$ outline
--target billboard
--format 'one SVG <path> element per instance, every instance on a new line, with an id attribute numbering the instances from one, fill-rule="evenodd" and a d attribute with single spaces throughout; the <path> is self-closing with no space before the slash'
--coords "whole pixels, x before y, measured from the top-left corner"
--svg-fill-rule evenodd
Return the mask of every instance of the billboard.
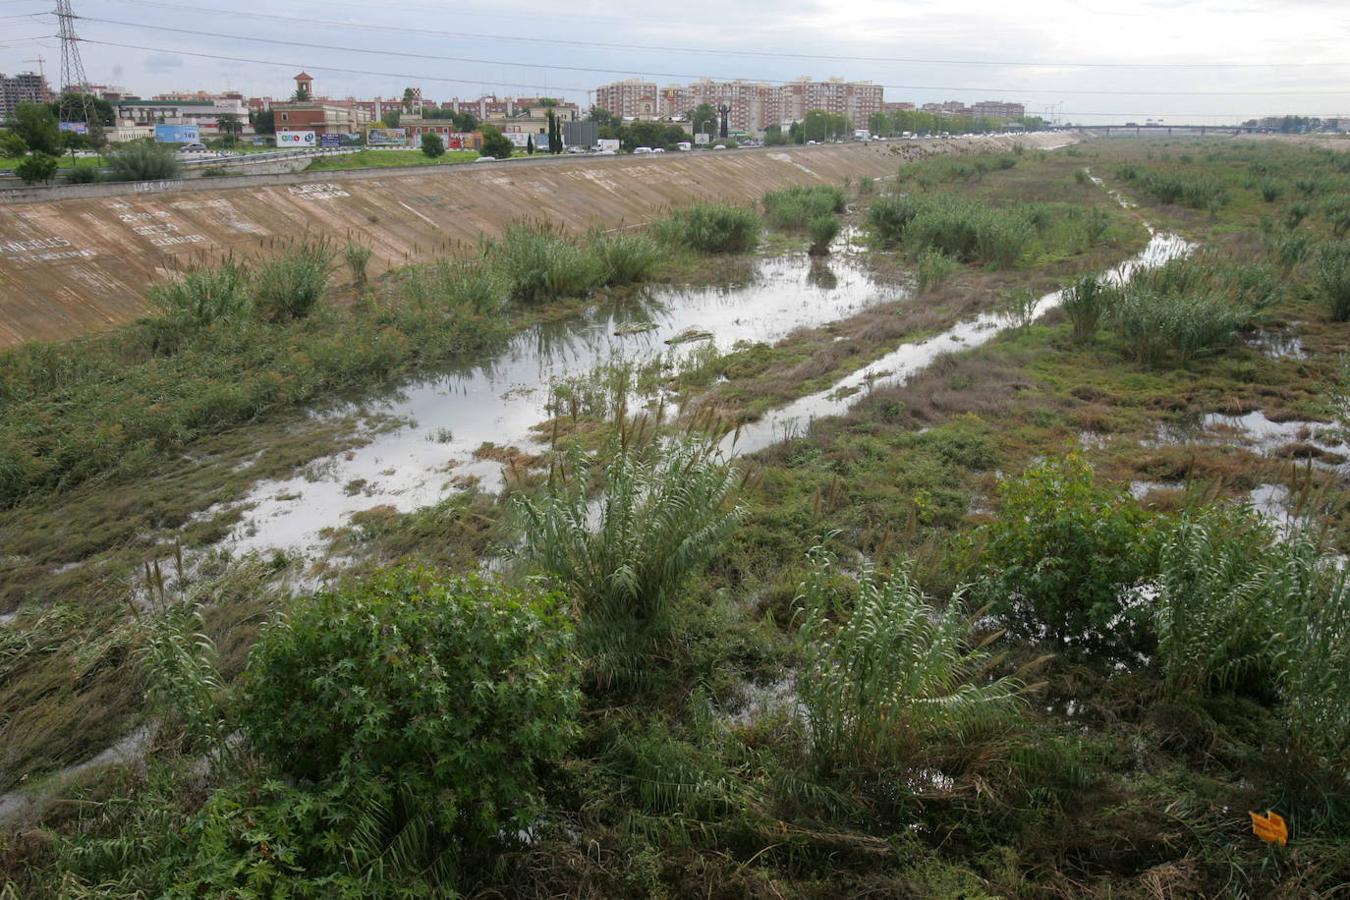
<path id="1" fill-rule="evenodd" d="M 527 132 L 508 132 L 503 134 L 513 145 L 516 149 L 526 149 L 530 139 L 533 138 L 536 151 L 547 151 L 548 145 L 547 135 Z"/>
<path id="2" fill-rule="evenodd" d="M 338 134 L 325 134 L 320 136 L 319 141 L 320 146 L 326 148 L 334 148 L 342 146 L 342 137 Z"/>
<path id="3" fill-rule="evenodd" d="M 597 147 L 602 151 L 611 151 L 616 152 L 620 149 L 621 141 L 618 139 L 606 139 L 602 138 L 597 140 Z"/>
<path id="4" fill-rule="evenodd" d="M 706 133 L 698 133 L 694 135 L 694 142 L 696 145 L 705 146 L 710 143 L 710 134 Z"/>
<path id="5" fill-rule="evenodd" d="M 161 143 L 193 143 L 199 141 L 199 127 L 195 125 L 181 125 L 155 124 L 155 141 Z"/>
<path id="6" fill-rule="evenodd" d="M 277 147 L 298 148 L 311 148 L 319 145 L 315 131 L 277 131 L 276 136 Z"/>
<path id="7" fill-rule="evenodd" d="M 88 124 L 85 122 L 59 122 L 59 128 L 61 132 L 71 132 L 83 135 L 88 134 Z"/>
<path id="8" fill-rule="evenodd" d="M 370 128 L 367 133 L 367 145 L 372 146 L 407 146 L 407 134 L 405 128 Z"/>

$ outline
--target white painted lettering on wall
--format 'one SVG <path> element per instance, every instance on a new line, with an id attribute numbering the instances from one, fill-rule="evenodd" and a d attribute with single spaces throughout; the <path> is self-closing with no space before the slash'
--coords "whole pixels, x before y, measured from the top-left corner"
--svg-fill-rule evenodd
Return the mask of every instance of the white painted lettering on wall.
<path id="1" fill-rule="evenodd" d="M 315 183 L 311 184 L 291 186 L 287 188 L 288 192 L 294 196 L 309 200 L 326 200 L 351 196 L 348 192 L 335 183 Z"/>

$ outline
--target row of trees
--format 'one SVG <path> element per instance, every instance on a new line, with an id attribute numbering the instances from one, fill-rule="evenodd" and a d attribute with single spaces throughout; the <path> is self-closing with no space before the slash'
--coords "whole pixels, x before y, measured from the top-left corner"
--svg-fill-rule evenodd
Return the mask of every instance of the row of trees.
<path id="1" fill-rule="evenodd" d="M 1029 130 L 1037 130 L 1045 126 L 1045 121 L 1039 117 L 1029 116 L 1015 119 L 963 116 L 942 116 L 935 113 L 916 110 L 900 110 L 874 113 L 868 119 L 868 130 L 875 136 L 894 137 L 904 133 L 941 132 L 956 134 L 972 134 L 1005 131 L 1009 124 L 1018 124 Z"/>

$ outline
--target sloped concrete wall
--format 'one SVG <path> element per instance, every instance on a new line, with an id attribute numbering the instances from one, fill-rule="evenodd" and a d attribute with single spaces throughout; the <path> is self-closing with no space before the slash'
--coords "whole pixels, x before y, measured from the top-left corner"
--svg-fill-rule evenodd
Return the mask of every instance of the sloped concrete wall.
<path id="1" fill-rule="evenodd" d="M 541 218 L 575 231 L 635 225 L 658 217 L 671 208 L 698 201 L 751 203 L 767 191 L 793 184 L 839 183 L 846 177 L 893 175 L 903 161 L 922 155 L 1010 149 L 1014 141 L 1049 150 L 1072 140 L 1060 135 L 1031 135 L 1019 138 L 974 138 L 924 142 L 851 144 L 636 157 L 561 158 L 391 170 L 363 170 L 123 185 L 94 185 L 0 195 L 0 346 L 31 340 L 60 339 L 125 323 L 145 312 L 145 287 L 192 263 L 234 257 L 252 258 L 277 253 L 293 242 L 322 237 L 342 243 L 354 239 L 373 248 L 372 274 L 435 256 L 471 252 L 483 235 L 496 236 L 509 222 Z"/>

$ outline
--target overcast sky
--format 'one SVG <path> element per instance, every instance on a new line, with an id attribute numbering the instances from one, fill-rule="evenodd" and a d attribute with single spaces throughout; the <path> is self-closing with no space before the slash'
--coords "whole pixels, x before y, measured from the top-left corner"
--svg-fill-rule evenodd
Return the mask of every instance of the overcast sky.
<path id="1" fill-rule="evenodd" d="M 642 76 L 663 86 L 701 76 L 779 81 L 837 76 L 884 84 L 886 100 L 1017 100 L 1038 114 L 1054 106 L 1067 121 L 1090 122 L 1162 118 L 1169 121 L 1219 122 L 1268 114 L 1350 115 L 1350 1 L 1336 0 L 908 0 L 789 0 L 772 4 L 732 0 L 692 0 L 676 4 L 524 0 L 433 2 L 426 0 L 289 0 L 73 0 L 85 68 L 91 81 L 123 85 L 144 96 L 171 90 L 239 90 L 253 96 L 288 95 L 298 65 L 315 75 L 318 94 L 338 97 L 399 96 L 406 85 L 420 86 L 427 98 L 549 94 L 586 103 L 586 89 L 624 77 Z M 0 0 L 0 72 L 36 69 L 39 53 L 53 82 L 59 72 L 59 42 L 27 39 L 56 33 L 54 17 L 15 18 L 51 6 L 49 0 Z M 321 49 L 267 40 L 354 49 Z M 618 44 L 630 49 L 565 42 Z M 1185 64 L 1142 69 L 1139 64 Z M 247 58 L 244 62 L 193 55 Z"/>

